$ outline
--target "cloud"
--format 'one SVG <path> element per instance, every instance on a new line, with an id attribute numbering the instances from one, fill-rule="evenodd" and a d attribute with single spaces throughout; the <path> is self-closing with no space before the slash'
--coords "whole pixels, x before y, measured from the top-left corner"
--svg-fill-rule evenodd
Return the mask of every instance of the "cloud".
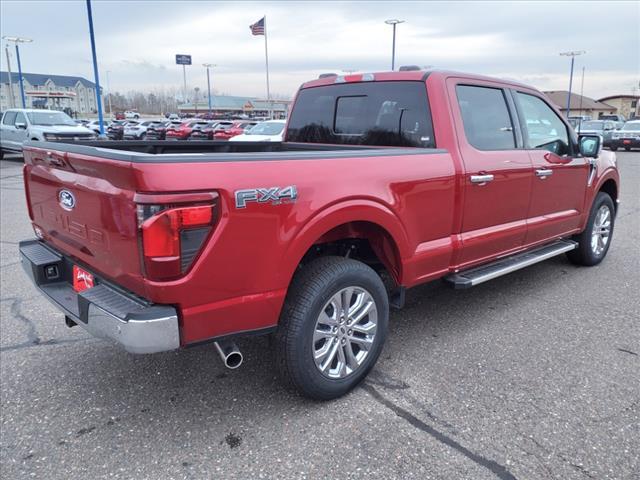
<path id="1" fill-rule="evenodd" d="M 248 26 L 266 14 L 269 46 L 272 90 L 292 94 L 301 83 L 324 72 L 351 69 L 362 71 L 381 71 L 389 68 L 391 53 L 391 28 L 383 22 L 387 17 L 407 20 L 397 27 L 397 64 L 435 65 L 442 68 L 515 78 L 543 89 L 560 88 L 568 83 L 568 61 L 557 54 L 563 50 L 583 49 L 589 52 L 576 60 L 576 73 L 586 66 L 585 94 L 596 97 L 629 91 L 640 77 L 640 7 L 635 3 L 583 2 L 578 6 L 572 2 L 294 2 L 165 2 L 148 0 L 95 2 L 93 7 L 98 55 L 102 77 L 108 69 L 113 90 L 172 88 L 182 88 L 182 69 L 175 64 L 175 53 L 192 54 L 194 65 L 186 68 L 189 87 L 206 87 L 204 62 L 218 64 L 212 71 L 216 90 L 243 95 L 265 96 L 264 38 L 250 35 Z M 79 74 L 92 79 L 91 55 L 84 2 L 29 2 L 27 9 L 23 2 L 0 1 L 0 26 L 3 32 L 33 37 L 36 42 L 24 48 L 23 63 L 26 71 L 63 74 Z"/>

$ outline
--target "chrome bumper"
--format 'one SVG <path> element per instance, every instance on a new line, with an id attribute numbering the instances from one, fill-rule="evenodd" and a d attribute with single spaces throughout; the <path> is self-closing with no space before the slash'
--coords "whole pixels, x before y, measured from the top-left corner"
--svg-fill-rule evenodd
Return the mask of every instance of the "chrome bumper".
<path id="1" fill-rule="evenodd" d="M 177 349 L 180 345 L 177 311 L 171 306 L 149 304 L 144 300 L 122 292 L 98 279 L 94 287 L 79 293 L 72 288 L 72 277 L 73 263 L 65 256 L 38 240 L 28 240 L 19 243 L 22 267 L 39 290 L 70 319 L 96 337 L 112 340 L 122 345 L 130 353 L 152 353 Z"/>

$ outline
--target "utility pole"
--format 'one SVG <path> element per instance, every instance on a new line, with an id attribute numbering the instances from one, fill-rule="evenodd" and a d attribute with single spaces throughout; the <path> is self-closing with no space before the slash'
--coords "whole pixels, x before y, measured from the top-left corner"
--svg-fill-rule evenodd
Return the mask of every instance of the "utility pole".
<path id="1" fill-rule="evenodd" d="M 392 57 L 391 70 L 394 71 L 395 69 L 395 57 L 396 35 L 396 28 L 397 24 L 404 23 L 404 20 L 392 19 L 390 19 L 385 21 L 386 24 L 392 25 L 393 32 L 392 35 Z"/>
<path id="2" fill-rule="evenodd" d="M 112 107 L 112 93 L 110 87 L 110 71 L 106 71 L 107 81 L 108 98 L 109 118 L 112 118 L 113 114 Z"/>
<path id="3" fill-rule="evenodd" d="M 15 108 L 15 100 L 14 96 L 13 87 L 11 67 L 9 48 L 8 43 L 5 47 L 5 52 L 6 52 L 8 72 L 9 88 L 9 104 L 10 108 Z"/>
<path id="4" fill-rule="evenodd" d="M 562 52 L 558 55 L 565 56 L 570 56 L 571 58 L 570 76 L 569 85 L 569 89 L 567 101 L 567 114 L 566 112 L 567 119 L 570 115 L 570 106 L 572 87 L 573 74 L 575 57 L 586 53 L 586 51 L 570 51 L 566 52 Z"/>
<path id="5" fill-rule="evenodd" d="M 208 112 L 210 116 L 212 112 L 211 86 L 210 79 L 210 68 L 216 67 L 218 65 L 214 64 L 208 63 L 201 64 L 206 68 L 207 76 L 208 101 Z"/>

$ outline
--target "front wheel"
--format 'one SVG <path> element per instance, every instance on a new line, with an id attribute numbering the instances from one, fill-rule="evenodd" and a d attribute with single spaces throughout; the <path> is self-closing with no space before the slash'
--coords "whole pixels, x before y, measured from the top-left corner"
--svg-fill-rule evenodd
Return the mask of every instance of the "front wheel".
<path id="1" fill-rule="evenodd" d="M 597 265 L 603 260 L 607 253 L 610 246 L 613 232 L 615 217 L 615 209 L 613 200 L 607 193 L 599 192 L 594 200 L 587 224 L 585 230 L 580 234 L 572 238 L 579 243 L 577 248 L 567 253 L 569 260 L 573 263 L 581 265 L 590 266 Z"/>
<path id="2" fill-rule="evenodd" d="M 313 261 L 301 269 L 294 278 L 288 293 L 275 337 L 275 357 L 280 376 L 305 396 L 320 400 L 329 400 L 345 394 L 362 381 L 376 362 L 382 350 L 388 327 L 388 296 L 384 285 L 378 274 L 368 266 L 361 262 L 340 257 L 323 257 Z"/>
<path id="3" fill-rule="evenodd" d="M 631 151 L 631 147 L 624 147 L 626 152 Z"/>
<path id="4" fill-rule="evenodd" d="M 616 150 L 617 152 L 618 147 L 614 146 L 612 146 L 611 145 L 610 150 L 615 152 Z"/>

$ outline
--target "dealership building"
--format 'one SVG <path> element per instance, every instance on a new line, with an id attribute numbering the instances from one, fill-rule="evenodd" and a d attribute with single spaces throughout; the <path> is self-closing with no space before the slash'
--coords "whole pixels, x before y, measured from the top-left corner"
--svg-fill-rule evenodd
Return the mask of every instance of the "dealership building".
<path id="1" fill-rule="evenodd" d="M 27 73 L 22 73 L 23 78 L 26 104 L 26 108 L 36 108 L 60 110 L 76 116 L 97 113 L 95 90 L 95 84 L 83 77 Z M 13 103 L 10 93 L 9 73 L 3 70 L 0 74 L 0 110 L 14 107 L 21 108 L 22 104 L 18 74 L 12 71 L 11 82 L 13 93 Z"/>
<path id="2" fill-rule="evenodd" d="M 250 97 L 222 95 L 211 95 L 211 110 L 214 115 L 247 115 L 255 117 L 264 117 L 268 115 L 269 110 L 272 110 L 274 118 L 286 118 L 287 112 L 291 101 L 287 100 L 273 100 L 269 103 L 267 100 Z M 198 114 L 208 112 L 209 108 L 207 97 L 205 95 L 204 99 L 195 103 L 188 103 L 177 106 L 180 113 Z"/>

